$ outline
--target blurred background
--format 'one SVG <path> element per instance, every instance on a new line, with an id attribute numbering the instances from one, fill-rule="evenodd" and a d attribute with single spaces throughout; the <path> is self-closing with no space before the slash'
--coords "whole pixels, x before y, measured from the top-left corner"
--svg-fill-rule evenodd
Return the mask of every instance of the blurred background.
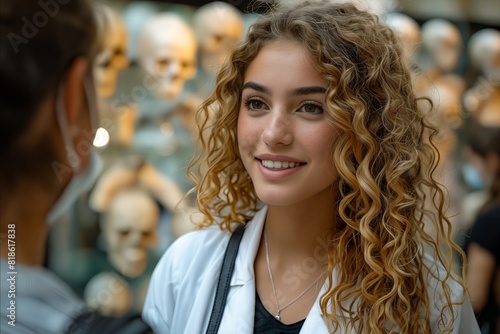
<path id="1" fill-rule="evenodd" d="M 196 133 L 194 115 L 196 108 L 208 95 L 213 87 L 216 73 L 228 52 L 245 33 L 258 14 L 267 10 L 274 3 L 237 0 L 219 2 L 199 1 L 109 1 L 98 2 L 97 17 L 104 48 L 97 58 L 94 72 L 99 100 L 100 126 L 94 145 L 105 162 L 105 168 L 97 182 L 52 229 L 47 248 L 46 265 L 71 286 L 88 304 L 106 314 L 118 315 L 141 310 L 151 273 L 161 255 L 175 238 L 192 229 L 197 218 L 192 195 L 177 205 L 193 185 L 186 175 L 186 168 L 195 150 Z M 484 138 L 485 132 L 469 127 L 473 123 L 500 126 L 500 0 L 409 0 L 354 1 L 371 10 L 396 31 L 404 48 L 404 57 L 414 77 L 415 90 L 421 96 L 428 96 L 434 103 L 431 119 L 439 129 L 435 142 L 442 157 L 435 176 L 450 193 L 448 212 L 452 220 L 454 237 L 459 244 L 465 245 L 468 233 L 482 207 L 489 201 L 491 185 L 499 174 L 486 164 L 486 156 L 470 143 L 473 138 Z M 109 282 L 114 282 L 115 289 L 109 289 Z"/>

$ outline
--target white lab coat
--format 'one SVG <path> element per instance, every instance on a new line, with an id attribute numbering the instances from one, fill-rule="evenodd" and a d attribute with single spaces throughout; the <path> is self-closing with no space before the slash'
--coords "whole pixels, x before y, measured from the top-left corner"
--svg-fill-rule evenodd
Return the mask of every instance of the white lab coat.
<path id="1" fill-rule="evenodd" d="M 143 319 L 159 334 L 201 334 L 206 332 L 215 294 L 216 287 L 224 253 L 230 237 L 229 233 L 214 226 L 203 230 L 191 232 L 177 239 L 165 253 L 153 273 L 143 310 Z M 248 224 L 240 245 L 231 282 L 226 306 L 218 333 L 223 334 L 253 334 L 255 299 L 254 262 L 260 241 L 267 208 L 262 208 Z M 454 328 L 453 334 L 481 334 L 468 299 L 464 305 L 457 307 L 458 315 Z M 325 290 L 326 282 L 308 315 L 300 333 L 329 334 L 329 330 L 322 317 L 322 312 L 319 306 L 319 298 Z M 452 289 L 454 293 L 453 298 L 459 300 L 462 292 L 458 285 Z M 435 310 L 431 323 L 437 323 L 439 312 Z M 348 333 L 342 327 L 337 333 Z M 337 315 L 341 318 L 342 312 L 338 311 Z M 440 296 L 438 291 L 435 296 Z"/>

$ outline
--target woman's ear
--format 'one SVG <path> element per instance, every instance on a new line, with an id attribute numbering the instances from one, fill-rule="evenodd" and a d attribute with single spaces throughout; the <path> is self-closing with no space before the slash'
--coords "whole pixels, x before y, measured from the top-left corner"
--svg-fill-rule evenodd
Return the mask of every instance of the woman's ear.
<path id="1" fill-rule="evenodd" d="M 84 87 L 84 82 L 88 69 L 88 61 L 82 57 L 77 57 L 71 64 L 67 72 L 64 93 L 64 105 L 69 128 L 77 124 L 79 119 L 78 114 L 83 110 L 82 106 L 86 105 L 86 101 Z"/>

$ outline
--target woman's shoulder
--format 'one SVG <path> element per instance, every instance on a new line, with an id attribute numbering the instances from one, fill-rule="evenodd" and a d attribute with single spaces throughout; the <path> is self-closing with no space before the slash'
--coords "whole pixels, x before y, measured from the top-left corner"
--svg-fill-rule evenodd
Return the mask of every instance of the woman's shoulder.
<path id="1" fill-rule="evenodd" d="M 424 277 L 426 280 L 429 295 L 432 297 L 437 298 L 442 300 L 444 289 L 450 290 L 450 296 L 453 302 L 457 303 L 463 299 L 465 291 L 464 287 L 461 282 L 462 280 L 454 268 L 447 269 L 444 264 L 439 261 L 437 256 L 435 256 L 430 252 L 424 252 L 423 256 L 424 272 Z"/>
<path id="2" fill-rule="evenodd" d="M 176 332 L 179 321 L 184 326 L 193 309 L 200 311 L 204 307 L 204 303 L 200 304 L 200 300 L 207 301 L 202 297 L 210 293 L 216 281 L 226 246 L 230 237 L 230 231 L 221 230 L 217 225 L 200 230 L 189 232 L 176 239 L 164 253 L 155 268 L 150 282 L 146 299 L 143 310 L 143 316 L 146 322 L 157 332 Z"/>
<path id="3" fill-rule="evenodd" d="M 222 241 L 229 240 L 230 236 L 230 232 L 226 230 L 222 230 L 218 225 L 214 225 L 198 230 L 191 231 L 177 238 L 167 250 L 166 253 L 183 251 L 187 250 L 192 251 L 199 248 L 209 249 L 215 246 L 220 245 Z"/>
<path id="4" fill-rule="evenodd" d="M 453 318 L 453 334 L 480 334 L 479 329 L 475 320 L 475 316 L 468 296 L 462 280 L 454 268 L 447 269 L 431 252 L 424 253 L 423 259 L 424 269 L 424 276 L 427 285 L 426 287 L 429 300 L 430 322 L 433 333 L 441 333 L 443 315 L 446 320 Z"/>
<path id="5" fill-rule="evenodd" d="M 201 271 L 220 259 L 221 260 L 230 237 L 230 232 L 226 230 L 221 230 L 217 225 L 202 229 L 189 232 L 176 239 L 169 247 L 162 256 L 155 269 L 155 275 L 167 275 L 172 276 L 183 275 L 190 270 L 196 270 Z"/>
<path id="6" fill-rule="evenodd" d="M 174 261 L 183 259 L 189 257 L 190 261 L 200 259 L 205 262 L 210 262 L 211 259 L 217 259 L 221 260 L 225 252 L 231 236 L 231 232 L 226 229 L 222 229 L 218 223 L 211 226 L 189 232 L 176 239 L 166 251 L 160 261 Z M 256 232 L 260 237 L 260 231 L 264 221 L 267 207 L 263 207 L 258 210 L 250 221 L 247 222 L 246 226 L 252 226 L 249 230 L 255 231 L 254 236 L 249 238 L 254 240 Z M 234 232 L 239 223 L 235 222 L 230 225 Z M 246 235 L 253 233 L 247 232 Z"/>
<path id="7" fill-rule="evenodd" d="M 440 326 L 442 319 L 443 311 L 447 318 L 453 316 L 456 326 L 463 327 L 463 321 L 468 321 L 475 318 L 462 280 L 456 268 L 446 268 L 444 264 L 431 252 L 425 252 L 423 258 L 423 272 L 428 298 L 429 296 L 430 318 L 431 326 L 437 330 Z M 463 333 L 463 331 L 456 331 L 456 333 Z M 475 330 L 470 332 L 475 334 Z"/>

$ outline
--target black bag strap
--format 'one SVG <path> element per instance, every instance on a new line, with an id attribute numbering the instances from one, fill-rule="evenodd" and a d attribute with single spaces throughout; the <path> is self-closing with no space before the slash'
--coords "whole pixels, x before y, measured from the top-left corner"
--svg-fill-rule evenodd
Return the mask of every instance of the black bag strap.
<path id="1" fill-rule="evenodd" d="M 236 229 L 231 236 L 224 257 L 218 282 L 216 292 L 214 303 L 206 334 L 217 334 L 223 314 L 229 290 L 229 286 L 235 263 L 235 261 L 239 248 L 240 243 L 245 229 L 245 224 L 241 224 Z"/>

